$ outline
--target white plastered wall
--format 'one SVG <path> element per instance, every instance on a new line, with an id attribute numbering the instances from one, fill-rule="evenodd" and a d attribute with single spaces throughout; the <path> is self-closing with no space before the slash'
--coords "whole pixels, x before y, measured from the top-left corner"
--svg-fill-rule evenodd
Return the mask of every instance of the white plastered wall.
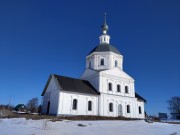
<path id="1" fill-rule="evenodd" d="M 47 86 L 46 90 L 44 94 L 43 101 L 42 109 L 42 113 L 46 113 L 47 111 L 48 102 L 50 102 L 49 114 L 53 115 L 57 115 L 58 107 L 59 99 L 60 91 L 55 81 L 56 81 L 54 77 L 51 77 L 48 87 Z"/>
<path id="2" fill-rule="evenodd" d="M 137 107 L 136 114 L 137 118 L 145 118 L 145 116 L 144 111 L 145 113 L 144 102 L 142 101 L 137 101 L 136 104 L 136 109 Z M 139 107 L 141 107 L 141 115 L 139 112 Z"/>
<path id="3" fill-rule="evenodd" d="M 60 95 L 60 100 L 58 114 L 61 115 L 98 115 L 98 96 L 94 95 L 90 95 L 86 94 L 76 93 L 64 91 L 62 91 Z M 72 109 L 73 105 L 73 100 L 76 99 L 77 99 L 78 103 L 77 104 L 77 109 L 75 110 Z M 91 101 L 92 103 L 92 110 L 90 111 L 88 111 L 88 101 Z"/>
<path id="4" fill-rule="evenodd" d="M 117 96 L 108 94 L 102 94 L 101 92 L 100 100 L 100 104 L 99 115 L 102 116 L 106 116 L 115 117 L 119 116 L 118 113 L 118 105 L 121 104 L 122 106 L 122 115 L 123 117 L 134 118 L 144 118 L 144 107 L 143 102 L 138 102 L 136 98 L 132 97 Z M 109 109 L 109 104 L 112 103 L 113 103 L 113 112 L 110 112 Z M 130 105 L 130 113 L 127 113 L 127 105 Z M 141 106 L 142 112 L 140 115 L 139 112 L 138 107 Z"/>
<path id="5" fill-rule="evenodd" d="M 124 96 L 129 97 L 135 97 L 134 79 L 132 78 L 122 71 L 118 69 L 113 69 L 109 70 L 102 71 L 98 74 L 100 74 L 100 82 L 99 91 L 105 93 L 111 94 Z M 112 85 L 112 91 L 109 91 L 108 87 L 108 83 L 111 83 Z M 117 85 L 119 84 L 121 89 L 119 93 L 117 90 Z M 125 86 L 128 86 L 128 93 L 125 93 Z"/>
<path id="6" fill-rule="evenodd" d="M 123 56 L 112 52 L 93 52 L 93 53 L 87 56 L 86 59 L 86 69 L 90 68 L 88 69 L 98 70 L 102 70 L 116 68 L 120 68 L 118 69 L 123 70 Z M 102 59 L 104 59 L 104 65 L 100 65 L 101 58 Z M 115 60 L 117 60 L 117 67 L 115 67 Z"/>

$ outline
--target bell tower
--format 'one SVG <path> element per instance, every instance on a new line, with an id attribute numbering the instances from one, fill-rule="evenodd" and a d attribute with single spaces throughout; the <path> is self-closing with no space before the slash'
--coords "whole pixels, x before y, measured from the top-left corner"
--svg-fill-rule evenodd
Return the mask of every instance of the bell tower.
<path id="1" fill-rule="evenodd" d="M 86 69 L 88 69 L 96 71 L 100 71 L 113 69 L 117 68 L 115 69 L 123 70 L 123 57 L 119 51 L 114 46 L 110 44 L 110 35 L 109 37 L 108 32 L 109 28 L 106 22 L 106 12 L 104 15 L 104 22 L 102 26 L 101 27 L 102 33 L 100 37 L 99 36 L 100 43 L 87 55 L 86 60 Z"/>

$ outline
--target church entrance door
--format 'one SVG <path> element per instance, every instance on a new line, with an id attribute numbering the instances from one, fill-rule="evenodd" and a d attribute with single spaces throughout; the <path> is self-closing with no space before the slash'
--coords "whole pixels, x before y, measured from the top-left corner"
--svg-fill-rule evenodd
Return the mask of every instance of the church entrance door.
<path id="1" fill-rule="evenodd" d="M 120 103 L 118 106 L 118 116 L 123 116 L 122 107 L 122 105 Z"/>
<path id="2" fill-rule="evenodd" d="M 46 114 L 49 114 L 50 106 L 50 102 L 48 102 L 47 110 Z"/>

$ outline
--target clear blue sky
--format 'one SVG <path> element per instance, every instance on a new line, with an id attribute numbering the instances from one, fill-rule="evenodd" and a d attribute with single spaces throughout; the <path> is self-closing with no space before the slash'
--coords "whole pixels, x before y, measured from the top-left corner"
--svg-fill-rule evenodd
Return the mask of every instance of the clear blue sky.
<path id="1" fill-rule="evenodd" d="M 0 104 L 8 104 L 10 96 L 11 98 L 11 104 L 16 105 L 20 103 L 26 104 L 28 100 L 34 97 L 41 98 L 41 93 L 45 85 L 48 78 L 51 73 L 78 78 L 82 74 L 85 69 L 85 57 L 95 46 L 99 44 L 99 37 L 101 33 L 101 26 L 103 22 L 103 13 L 107 11 L 107 22 L 109 26 L 109 33 L 111 37 L 111 43 L 124 55 L 124 71 L 134 78 L 136 91 L 142 96 L 147 99 L 146 110 L 149 114 L 156 114 L 159 112 L 167 112 L 167 100 L 174 96 L 180 96 L 180 0 L 131 0 L 121 1 L 116 0 L 112 1 L 104 0 L 60 0 L 56 1 L 18 0 L 1 0 L 0 3 L 0 93 Z"/>

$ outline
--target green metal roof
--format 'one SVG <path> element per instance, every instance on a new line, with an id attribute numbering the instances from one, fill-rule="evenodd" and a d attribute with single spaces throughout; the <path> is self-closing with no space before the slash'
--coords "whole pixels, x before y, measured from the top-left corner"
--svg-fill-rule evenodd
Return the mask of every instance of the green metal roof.
<path id="1" fill-rule="evenodd" d="M 121 53 L 113 46 L 109 44 L 101 44 L 97 46 L 88 54 L 90 54 L 94 52 L 113 52 L 120 55 Z"/>
<path id="2" fill-rule="evenodd" d="M 15 108 L 14 106 L 14 110 L 17 111 L 21 108 L 22 108 L 26 109 L 27 107 L 23 104 L 18 104 Z"/>

